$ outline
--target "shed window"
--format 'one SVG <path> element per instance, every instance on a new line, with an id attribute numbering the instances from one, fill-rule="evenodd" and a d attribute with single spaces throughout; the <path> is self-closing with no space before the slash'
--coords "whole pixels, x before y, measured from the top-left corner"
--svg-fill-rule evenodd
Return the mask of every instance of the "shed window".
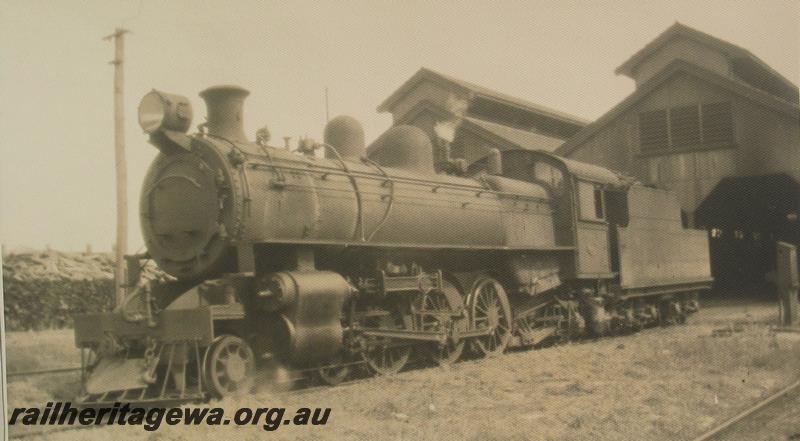
<path id="1" fill-rule="evenodd" d="M 662 151 L 710 148 L 734 145 L 734 130 L 731 106 L 731 102 L 719 102 L 672 107 L 668 109 L 643 112 L 639 116 L 640 143 L 641 151 L 646 153 Z"/>
<path id="2" fill-rule="evenodd" d="M 604 220 L 605 216 L 604 201 L 602 188 L 598 185 L 587 182 L 580 181 L 578 186 L 579 206 L 579 215 L 582 220 Z"/>
<path id="3" fill-rule="evenodd" d="M 732 114 L 730 102 L 723 102 L 719 103 L 702 104 L 703 125 L 702 130 L 704 143 L 708 145 L 719 144 L 732 144 L 734 140 Z"/>
<path id="4" fill-rule="evenodd" d="M 667 114 L 665 110 L 658 110 L 656 111 L 645 112 L 640 114 L 640 139 L 642 151 L 648 151 L 666 149 L 669 145 L 667 118 Z"/>
<path id="5" fill-rule="evenodd" d="M 680 148 L 691 147 L 697 145 L 701 142 L 700 129 L 700 117 L 698 105 L 683 106 L 670 109 L 670 129 L 672 144 L 673 147 Z"/>

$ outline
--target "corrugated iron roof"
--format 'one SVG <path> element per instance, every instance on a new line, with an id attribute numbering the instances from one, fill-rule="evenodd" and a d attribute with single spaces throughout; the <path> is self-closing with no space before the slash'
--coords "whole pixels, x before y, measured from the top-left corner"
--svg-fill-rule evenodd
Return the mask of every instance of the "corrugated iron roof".
<path id="1" fill-rule="evenodd" d="M 443 82 L 456 86 L 474 95 L 511 105 L 528 111 L 546 116 L 582 127 L 589 123 L 588 120 L 556 110 L 522 99 L 506 94 L 463 80 L 422 67 L 382 103 L 376 108 L 380 112 L 390 111 L 394 104 L 404 96 L 420 82 L 424 80 L 429 80 Z"/>
<path id="2" fill-rule="evenodd" d="M 460 127 L 466 127 L 473 126 L 491 133 L 501 138 L 518 147 L 528 150 L 542 150 L 552 152 L 565 142 L 562 139 L 556 138 L 533 132 L 519 129 L 483 120 L 470 117 L 464 117 Z"/>

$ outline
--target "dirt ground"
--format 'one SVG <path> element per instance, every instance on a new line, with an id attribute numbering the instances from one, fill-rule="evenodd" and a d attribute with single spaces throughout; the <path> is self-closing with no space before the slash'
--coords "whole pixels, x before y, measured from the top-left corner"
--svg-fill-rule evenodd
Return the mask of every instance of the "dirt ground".
<path id="1" fill-rule="evenodd" d="M 181 427 L 163 425 L 157 432 L 146 432 L 140 427 L 107 427 L 49 434 L 45 439 L 129 440 L 276 439 L 331 440 L 335 439 L 376 440 L 455 439 L 480 440 L 658 440 L 691 439 L 800 377 L 800 342 L 795 335 L 769 333 L 769 325 L 777 319 L 776 304 L 717 303 L 708 305 L 685 326 L 652 329 L 633 335 L 582 342 L 533 351 L 517 351 L 497 358 L 465 361 L 451 367 L 413 370 L 393 376 L 368 379 L 357 383 L 292 395 L 263 391 L 250 396 L 213 403 L 232 413 L 239 407 L 286 407 L 290 411 L 300 407 L 331 407 L 331 415 L 327 426 L 281 426 L 277 431 L 266 433 L 258 426 Z M 34 365 L 42 369 L 51 363 L 72 364 L 76 356 L 64 348 L 71 339 L 69 333 L 14 333 L 7 338 L 9 367 Z M 11 406 L 30 404 L 42 407 L 49 396 L 67 400 L 76 383 L 73 375 L 13 380 L 8 386 Z"/>

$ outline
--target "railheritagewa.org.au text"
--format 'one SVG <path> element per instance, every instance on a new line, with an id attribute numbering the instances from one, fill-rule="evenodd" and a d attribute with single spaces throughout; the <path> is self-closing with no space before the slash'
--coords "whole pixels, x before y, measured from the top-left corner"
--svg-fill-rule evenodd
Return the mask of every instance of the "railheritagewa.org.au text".
<path id="1" fill-rule="evenodd" d="M 91 426 L 108 425 L 139 426 L 148 431 L 158 430 L 162 425 L 209 426 L 235 425 L 240 426 L 257 426 L 266 431 L 274 431 L 284 425 L 304 425 L 322 426 L 327 424 L 331 414 L 331 408 L 298 408 L 293 411 L 278 407 L 273 408 L 265 407 L 253 408 L 245 407 L 236 409 L 232 414 L 226 414 L 225 409 L 218 407 L 140 407 L 125 403 L 115 403 L 110 407 L 73 407 L 70 402 L 48 402 L 44 408 L 13 408 L 7 424 L 28 426 L 39 425 L 65 426 L 70 425 Z"/>

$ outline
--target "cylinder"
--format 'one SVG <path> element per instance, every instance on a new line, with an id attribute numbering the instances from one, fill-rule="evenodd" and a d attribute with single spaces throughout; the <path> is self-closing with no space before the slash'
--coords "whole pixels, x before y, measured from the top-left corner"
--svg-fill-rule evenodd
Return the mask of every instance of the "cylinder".
<path id="1" fill-rule="evenodd" d="M 273 274 L 259 288 L 259 303 L 266 312 L 280 311 L 283 328 L 273 336 L 276 344 L 275 349 L 280 357 L 296 365 L 312 365 L 321 361 L 327 360 L 341 350 L 343 331 L 340 319 L 344 303 L 352 293 L 349 283 L 339 274 L 328 271 L 286 271 Z"/>
<path id="2" fill-rule="evenodd" d="M 209 135 L 222 138 L 236 142 L 248 142 L 243 127 L 243 102 L 250 92 L 238 86 L 212 86 L 199 94 L 205 101 L 207 108 L 207 129 Z"/>

